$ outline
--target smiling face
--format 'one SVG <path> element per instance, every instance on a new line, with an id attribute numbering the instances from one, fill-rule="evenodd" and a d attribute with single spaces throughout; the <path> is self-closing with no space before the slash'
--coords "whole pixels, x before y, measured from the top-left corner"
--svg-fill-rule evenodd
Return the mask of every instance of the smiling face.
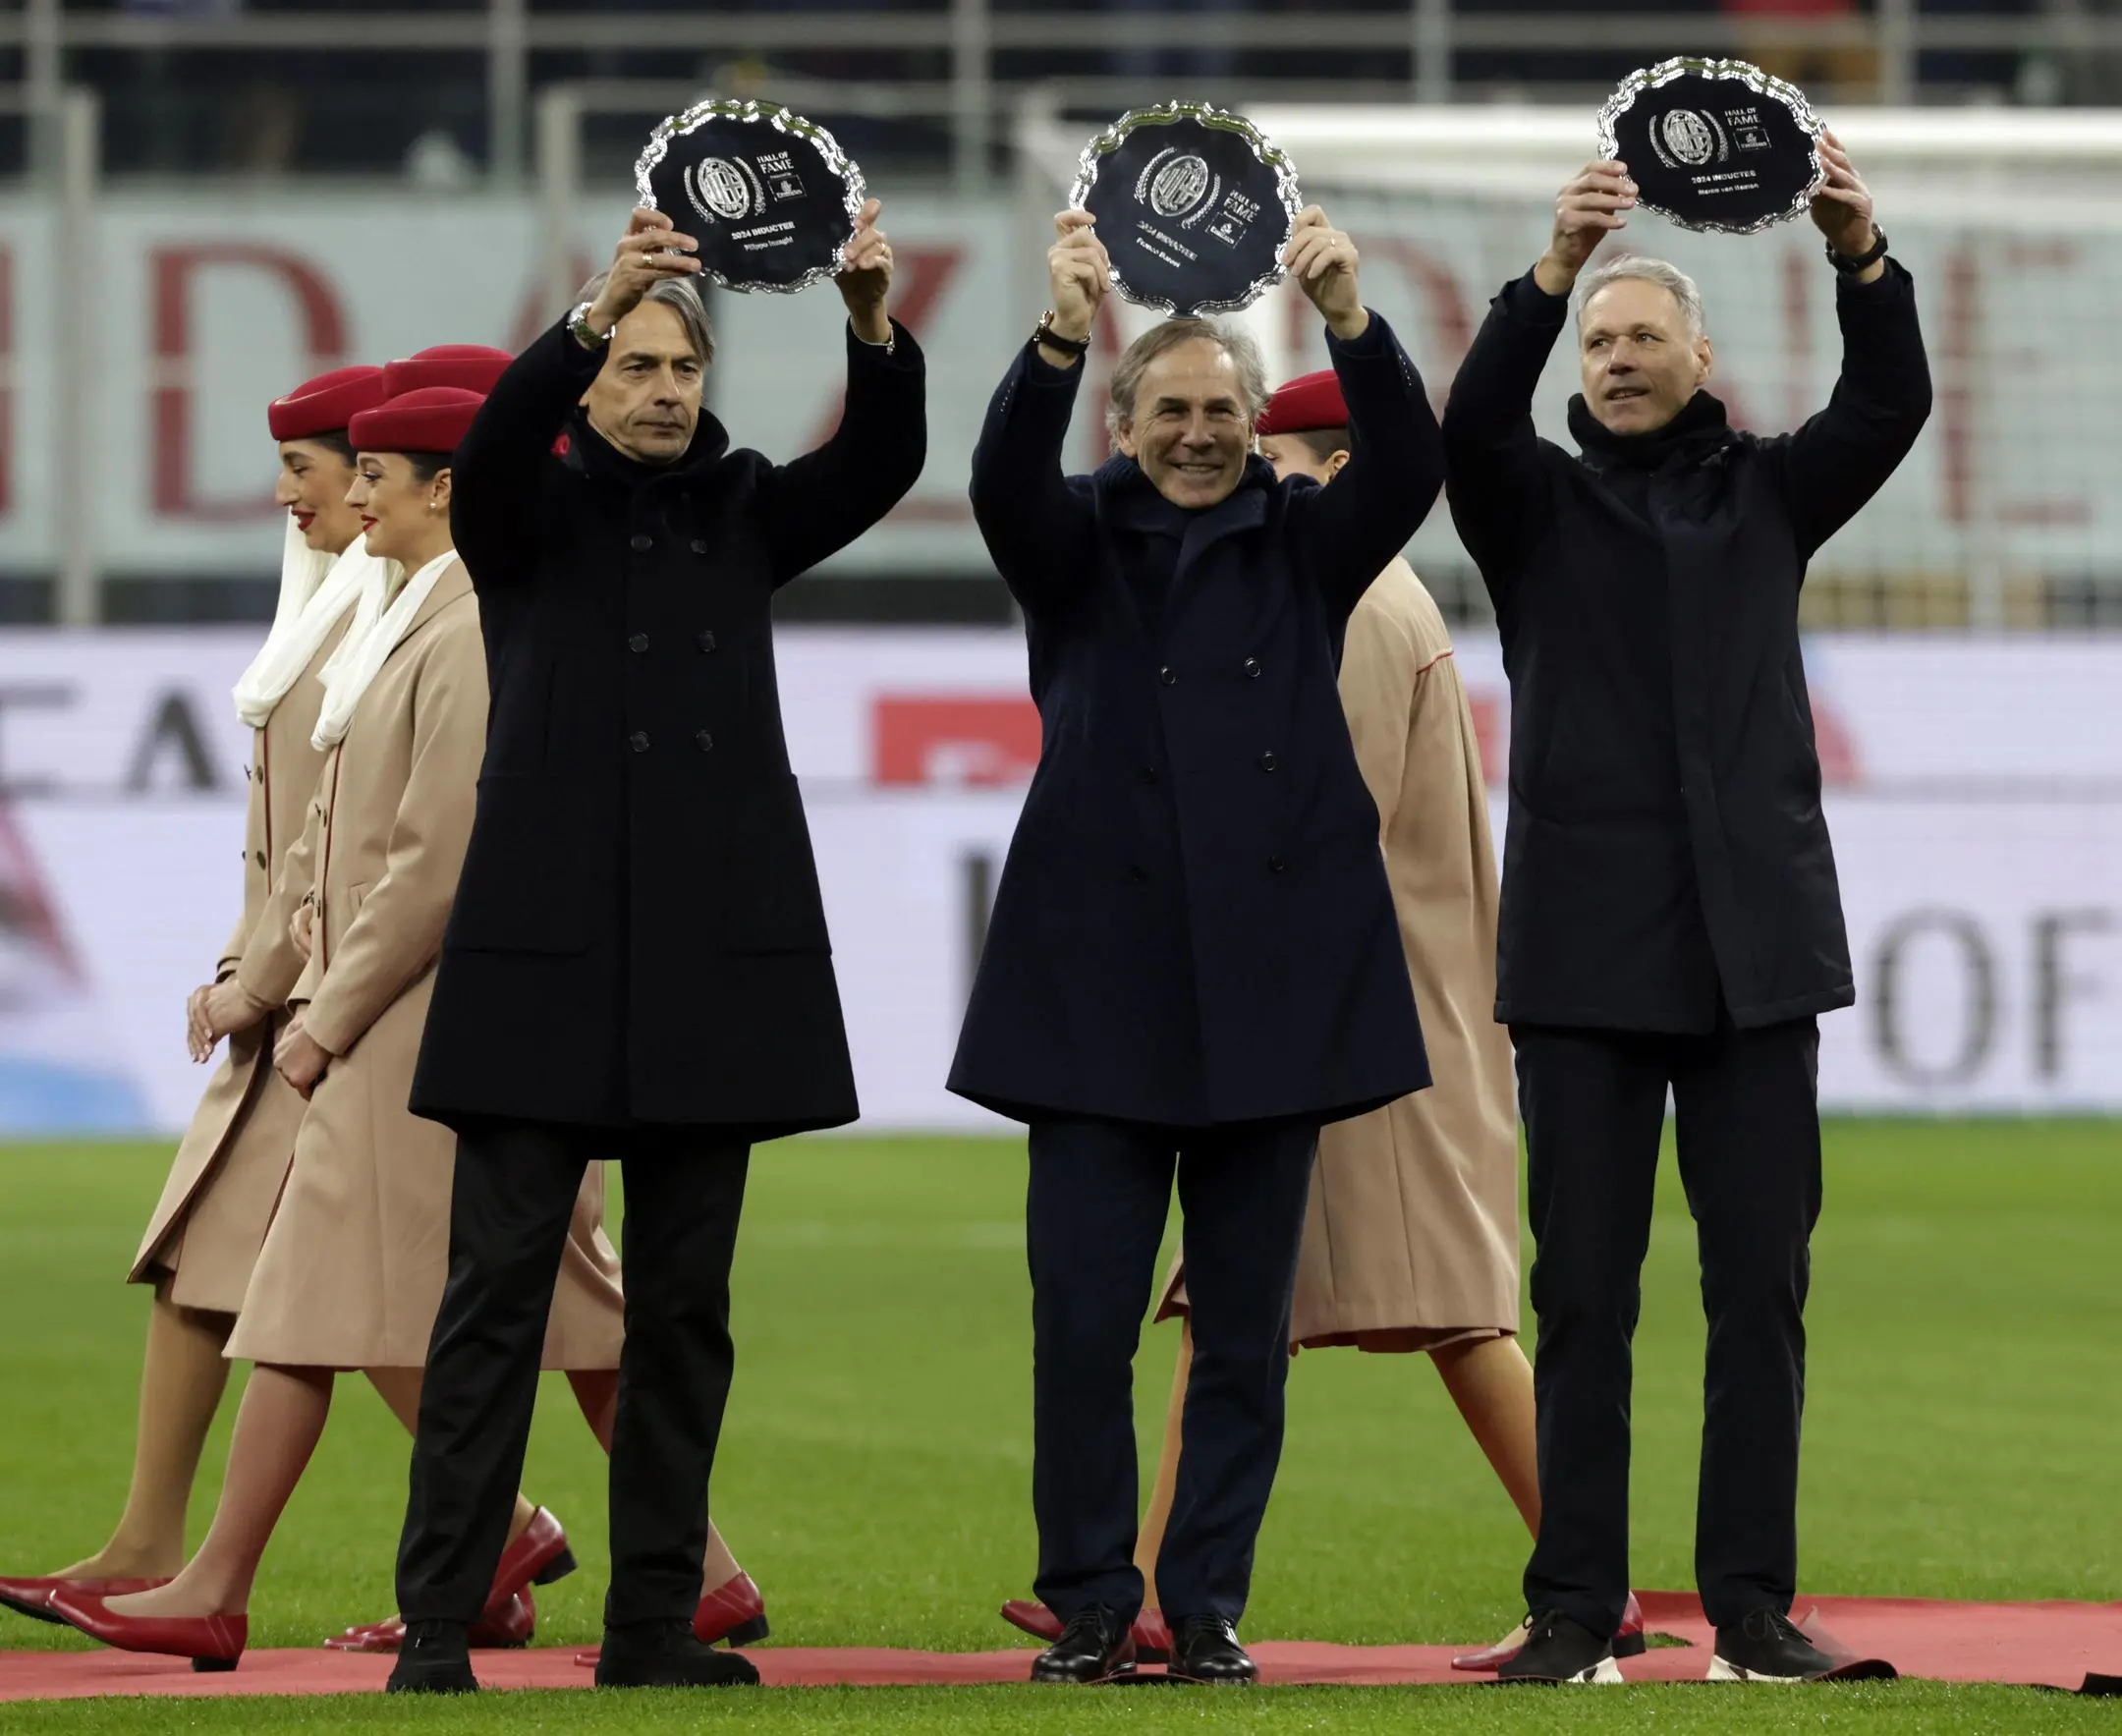
<path id="1" fill-rule="evenodd" d="M 1210 339 L 1194 339 L 1174 346 L 1147 363 L 1137 385 L 1132 416 L 1120 422 L 1114 434 L 1121 452 L 1134 459 L 1150 481 L 1173 504 L 1194 510 L 1214 505 L 1230 495 L 1240 483 L 1253 435 L 1238 369 L 1224 348 Z"/>
<path id="2" fill-rule="evenodd" d="M 682 457 L 690 445 L 699 415 L 706 369 L 676 311 L 659 302 L 644 299 L 617 324 L 611 335 L 604 364 L 582 401 L 591 427 L 620 452 L 644 464 L 668 464 Z"/>
<path id="3" fill-rule="evenodd" d="M 410 457 L 403 453 L 360 452 L 347 499 L 365 534 L 369 554 L 399 562 L 411 571 L 426 563 L 438 542 L 447 545 L 451 476 L 445 467 L 423 481 Z"/>
<path id="4" fill-rule="evenodd" d="M 1579 332 L 1583 396 L 1593 418 L 1614 434 L 1651 433 L 1673 420 L 1710 375 L 1714 356 L 1706 336 L 1690 334 L 1678 301 L 1666 287 L 1642 278 L 1618 278 L 1599 289 L 1584 307 Z"/>
<path id="5" fill-rule="evenodd" d="M 343 552 L 361 532 L 360 516 L 346 499 L 355 468 L 343 454 L 320 441 L 302 439 L 279 443 L 280 472 L 275 491 L 275 502 L 289 512 L 310 549 L 334 555 Z"/>

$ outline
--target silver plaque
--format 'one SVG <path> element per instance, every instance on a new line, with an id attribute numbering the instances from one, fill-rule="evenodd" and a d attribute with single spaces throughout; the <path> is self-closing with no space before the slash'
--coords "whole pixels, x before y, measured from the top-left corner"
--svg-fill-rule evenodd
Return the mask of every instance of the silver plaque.
<path id="1" fill-rule="evenodd" d="M 1690 230 L 1749 235 L 1806 214 L 1826 177 L 1815 144 L 1822 128 L 1801 89 L 1742 60 L 1676 57 L 1629 75 L 1608 99 L 1597 116 L 1598 150 L 1604 158 L 1626 161 L 1643 204 Z"/>

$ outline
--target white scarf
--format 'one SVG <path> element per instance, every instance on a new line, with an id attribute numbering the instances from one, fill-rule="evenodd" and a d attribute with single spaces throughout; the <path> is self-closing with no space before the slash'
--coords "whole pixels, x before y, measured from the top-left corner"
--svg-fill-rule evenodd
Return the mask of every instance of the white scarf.
<path id="1" fill-rule="evenodd" d="M 382 566 L 366 553 L 364 541 L 359 537 L 338 557 L 309 548 L 291 515 L 283 552 L 280 588 L 275 616 L 266 640 L 232 691 L 239 719 L 251 728 L 264 728 L 277 704 L 287 695 L 359 591 L 365 577 Z"/>
<path id="2" fill-rule="evenodd" d="M 453 547 L 430 560 L 408 579 L 386 608 L 383 601 L 389 579 L 402 570 L 395 563 L 377 562 L 388 572 L 371 585 L 364 585 L 354 619 L 342 643 L 322 671 L 326 692 L 311 745 L 326 752 L 344 739 L 361 699 L 408 630 L 444 572 L 458 558 Z"/>

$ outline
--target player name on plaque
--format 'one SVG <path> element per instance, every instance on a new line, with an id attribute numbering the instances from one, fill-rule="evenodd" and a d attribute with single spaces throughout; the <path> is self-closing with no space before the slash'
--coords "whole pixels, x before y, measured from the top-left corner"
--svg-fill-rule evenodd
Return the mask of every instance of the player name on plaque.
<path id="1" fill-rule="evenodd" d="M 1083 151 L 1069 204 L 1091 213 L 1112 263 L 1112 284 L 1128 301 L 1176 314 L 1204 314 L 1243 308 L 1282 279 L 1281 256 L 1300 209 L 1295 170 L 1288 157 L 1244 117 L 1202 103 L 1173 102 L 1131 112 L 1093 138 Z"/>
<path id="2" fill-rule="evenodd" d="M 703 275 L 730 291 L 793 293 L 835 274 L 866 195 L 864 176 L 827 130 L 776 104 L 719 98 L 699 103 L 659 123 L 635 166 L 638 201 L 668 214 L 677 230 L 696 238 Z"/>
<path id="3" fill-rule="evenodd" d="M 1804 215 L 1825 177 L 1814 143 L 1822 127 L 1800 89 L 1743 61 L 1679 57 L 1632 74 L 1620 84 L 1598 115 L 1598 148 L 1604 157 L 1625 162 L 1643 204 L 1689 230 L 1747 234 Z"/>

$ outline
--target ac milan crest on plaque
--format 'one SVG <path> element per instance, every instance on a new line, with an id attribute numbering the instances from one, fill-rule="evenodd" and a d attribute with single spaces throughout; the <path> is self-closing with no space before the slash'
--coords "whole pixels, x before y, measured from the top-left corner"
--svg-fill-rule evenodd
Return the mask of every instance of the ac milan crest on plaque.
<path id="1" fill-rule="evenodd" d="M 1746 62 L 1677 57 L 1628 76 L 1598 115 L 1598 148 L 1604 157 L 1626 162 L 1643 204 L 1690 230 L 1747 234 L 1804 215 L 1825 178 L 1814 143 L 1822 127 L 1801 90 Z"/>
<path id="2" fill-rule="evenodd" d="M 727 290 L 792 293 L 836 273 L 867 192 L 862 173 L 825 129 L 776 104 L 726 99 L 701 102 L 658 124 L 635 167 L 638 202 L 667 213 L 678 230 L 697 239 L 703 274 Z"/>
<path id="3" fill-rule="evenodd" d="M 1201 103 L 1173 102 L 1132 112 L 1098 134 L 1083 151 L 1069 204 L 1091 213 L 1111 260 L 1113 285 L 1129 301 L 1181 315 L 1241 309 L 1283 278 L 1280 253 L 1289 242 L 1300 207 L 1294 164 L 1245 118 Z"/>

